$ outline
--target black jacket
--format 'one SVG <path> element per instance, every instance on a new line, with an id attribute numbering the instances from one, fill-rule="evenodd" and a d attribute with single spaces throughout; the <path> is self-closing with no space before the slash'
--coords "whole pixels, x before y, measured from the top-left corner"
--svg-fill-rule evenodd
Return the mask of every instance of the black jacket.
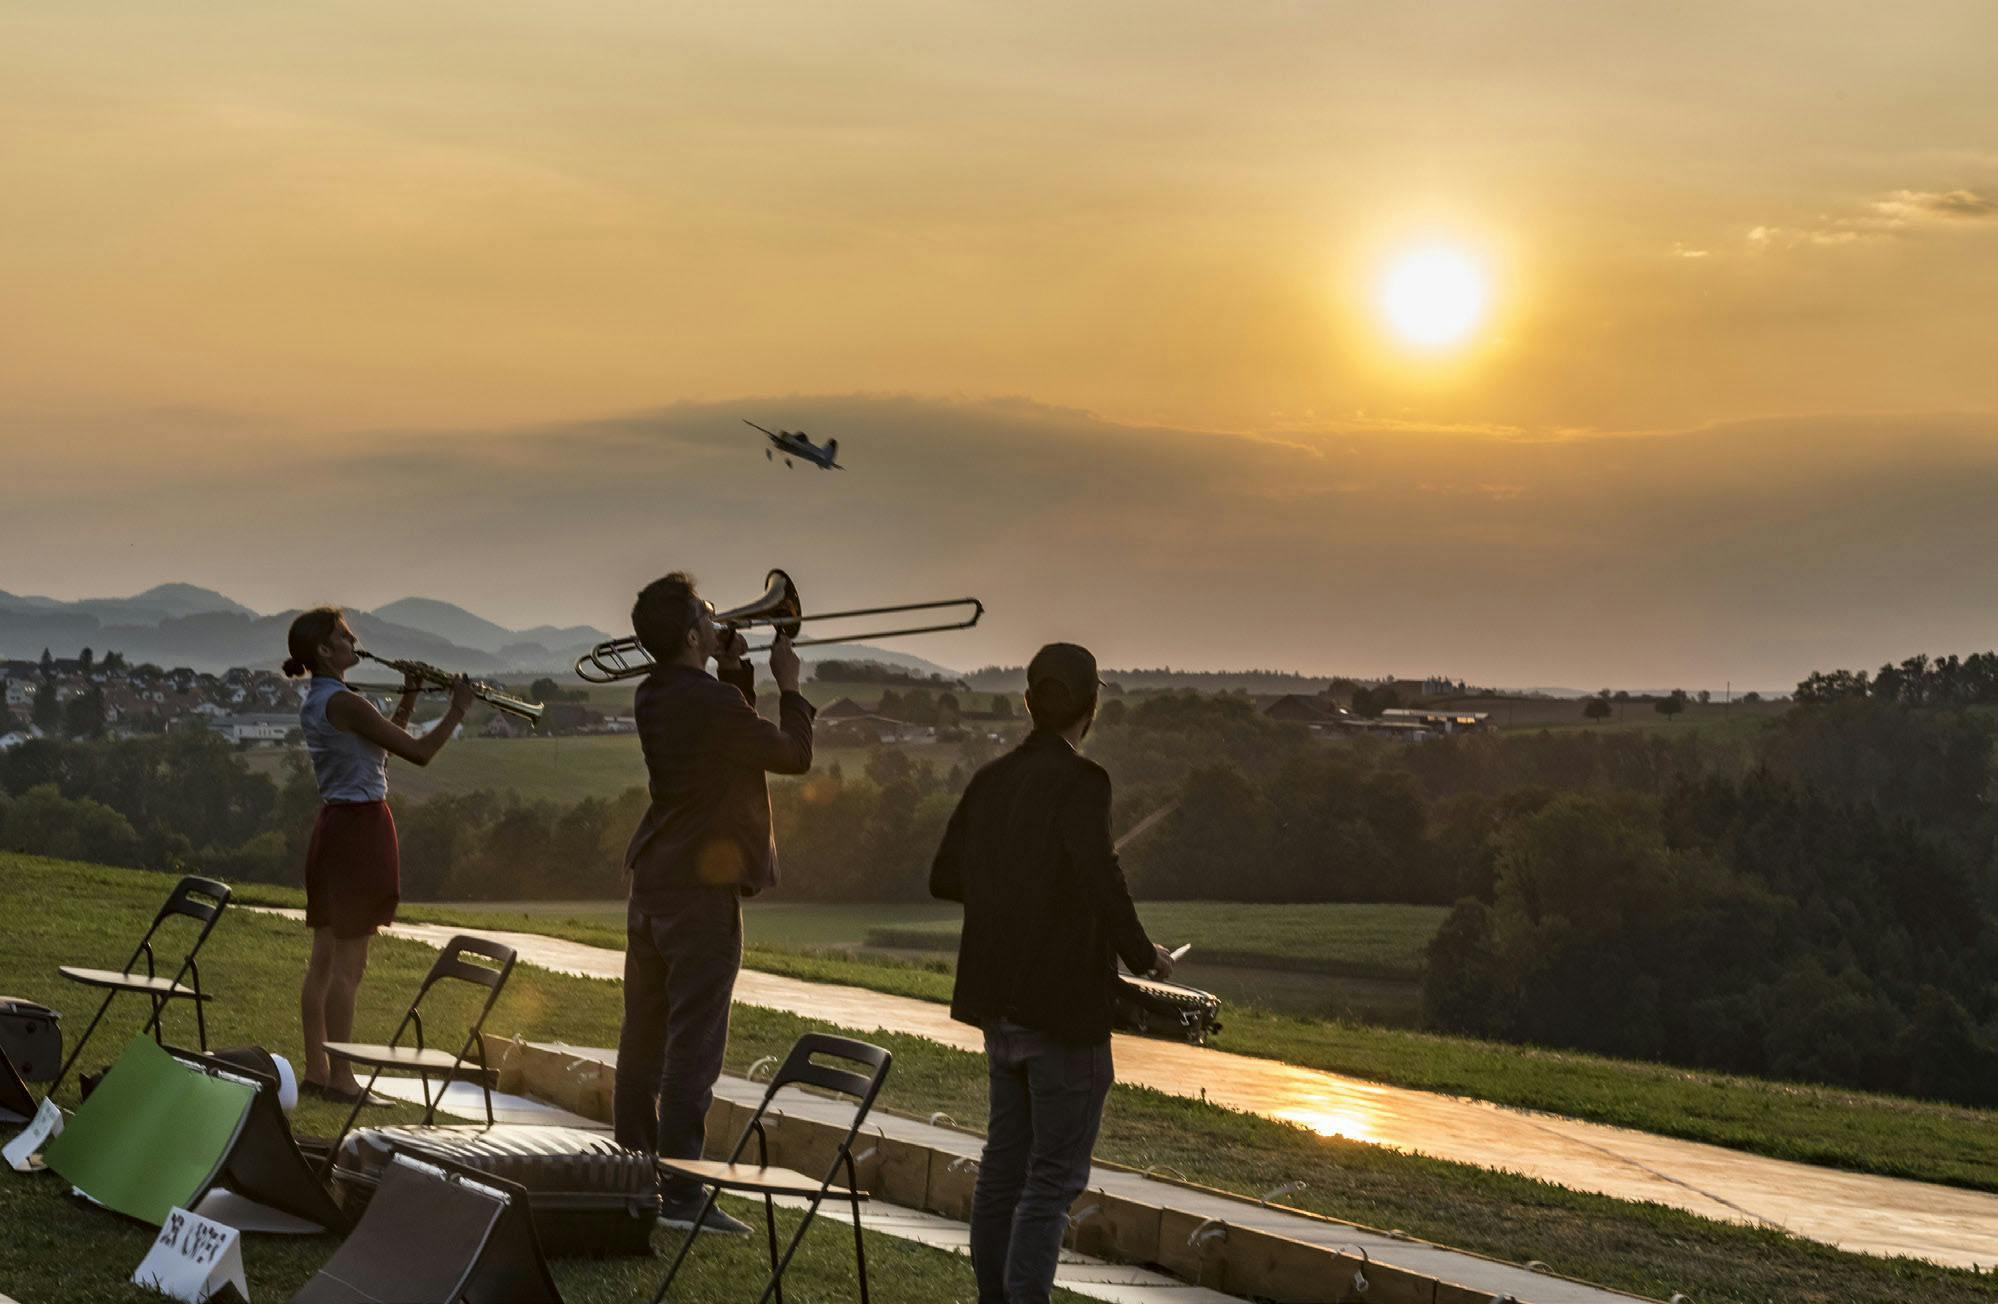
<path id="1" fill-rule="evenodd" d="M 811 764 L 813 708 L 801 694 L 786 691 L 780 700 L 780 725 L 764 720 L 753 708 L 753 671 L 746 663 L 724 681 L 699 669 L 662 665 L 645 678 L 634 695 L 637 728 L 648 771 L 651 801 L 625 853 L 632 901 L 641 908 L 685 887 L 730 885 L 750 896 L 777 882 L 777 862 L 765 773 L 803 774 Z"/>
<path id="2" fill-rule="evenodd" d="M 953 1018 L 981 1026 L 1004 1018 L 1069 1043 L 1094 1043 L 1107 1039 L 1118 956 L 1136 973 L 1148 972 L 1155 963 L 1153 947 L 1138 918 L 1119 868 L 1110 835 L 1111 784 L 1107 773 L 1054 733 L 1036 732 L 1012 752 L 985 766 L 973 777 L 950 820 L 929 877 L 932 896 L 964 903 L 964 920 L 952 1007 Z"/>

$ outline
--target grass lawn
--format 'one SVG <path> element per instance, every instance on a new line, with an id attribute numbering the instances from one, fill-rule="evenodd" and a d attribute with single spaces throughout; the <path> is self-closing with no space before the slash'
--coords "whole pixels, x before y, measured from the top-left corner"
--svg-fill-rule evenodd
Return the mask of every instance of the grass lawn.
<path id="1" fill-rule="evenodd" d="M 1664 1299 L 1681 1290 L 1705 1304 L 1830 1304 L 1856 1300 L 1998 1301 L 1998 1280 L 1906 1261 L 1856 1256 L 1772 1231 L 1721 1224 L 1672 1210 L 1581 1194 L 1520 1177 L 1397 1153 L 1122 1085 L 1112 1090 L 1098 1155 L 1133 1165 L 1169 1164 L 1197 1182 L 1249 1193 L 1292 1178 L 1310 1183 L 1295 1199 L 1305 1208 L 1518 1261 L 1537 1259 L 1562 1272 Z M 0 895 L 37 907 L 11 916 L 0 962 L 0 989 L 76 1010 L 82 1005 L 53 972 L 59 961 L 113 959 L 136 936 L 170 883 L 164 876 L 0 854 Z M 0 1287 L 30 1300 L 138 1300 L 145 1297 L 121 1284 L 143 1251 L 143 1233 L 104 1213 L 71 1206 L 53 1180 L 6 1176 L 0 1177 Z M 242 911 L 227 917 L 210 944 L 205 969 L 217 994 L 213 1022 L 216 1045 L 258 1040 L 280 1053 L 296 1054 L 292 1000 L 306 944 L 298 925 Z M 620 1005 L 617 985 L 522 969 L 493 1015 L 494 1032 L 614 1045 Z M 861 1030 L 898 1056 L 883 1107 L 918 1117 L 940 1109 L 961 1120 L 984 1116 L 983 1058 L 903 1035 Z M 965 1262 L 883 1240 L 875 1280 L 884 1300 L 937 1301 L 969 1298 L 970 1278 Z M 357 1037 L 384 1036 L 432 955 L 420 945 L 383 938 L 363 992 Z M 330 1241 L 280 1242 L 256 1237 L 248 1249 L 254 1292 L 282 1299 L 330 1249 Z M 794 1016 L 737 1006 L 727 1058 L 733 1072 L 789 1046 L 810 1024 Z M 556 1270 L 570 1300 L 626 1299 L 651 1279 L 658 1265 L 563 1261 Z M 701 1255 L 689 1299 L 718 1299 L 753 1276 L 750 1247 Z M 814 1236 L 799 1296 L 846 1297 L 837 1237 Z M 141 1020 L 132 1009 L 91 1057 L 101 1063 Z M 294 1123 L 306 1131 L 331 1129 L 326 1106 L 303 1106 Z"/>
<path id="2" fill-rule="evenodd" d="M 1460 1095 L 1817 1164 L 1986 1190 L 1998 1190 L 1998 1112 L 1816 1085 L 1792 1084 L 1338 1020 L 1300 1016 L 1233 1004 L 1224 1007 L 1224 1030 L 1214 1044 L 1223 1049 L 1396 1085 Z M 803 979 L 845 984 L 933 1001 L 948 1001 L 954 957 L 944 954 L 896 959 L 835 949 L 787 949 L 778 929 L 756 936 L 756 920 L 763 910 L 812 911 L 819 907 L 761 905 L 746 910 L 746 965 Z M 404 905 L 405 917 L 536 931 L 612 948 L 623 947 L 623 910 L 534 916 L 477 905 Z M 840 907 L 837 933 L 866 911 L 928 910 L 926 906 Z M 1148 927 L 1156 906 L 1144 906 Z"/>
<path id="3" fill-rule="evenodd" d="M 54 973 L 59 962 L 120 963 L 173 882 L 168 876 L 0 854 L 0 897 L 35 907 L 10 912 L 0 956 L 0 990 L 42 1001 L 67 1013 L 66 1036 L 79 1036 L 95 1000 Z M 59 1178 L 0 1174 L 0 1292 L 30 1304 L 159 1300 L 127 1281 L 150 1244 L 154 1230 L 69 1199 Z M 225 916 L 203 954 L 206 984 L 217 996 L 210 1014 L 210 1045 L 261 1044 L 298 1062 L 296 993 L 307 945 L 299 925 L 238 911 Z M 490 1025 L 496 1030 L 615 1045 L 619 1008 L 616 985 L 519 969 Z M 912 1304 L 973 1300 L 975 1291 L 968 1260 L 878 1235 L 869 1238 L 870 1278 L 877 1298 Z M 435 953 L 425 945 L 381 938 L 374 949 L 356 1032 L 360 1039 L 386 1037 Z M 762 1248 L 755 1238 L 703 1240 L 675 1289 L 675 1299 L 739 1302 L 762 1281 Z M 246 1273 L 254 1299 L 289 1298 L 334 1251 L 335 1237 L 251 1236 L 245 1240 Z M 648 1298 L 664 1269 L 664 1259 L 554 1260 L 557 1281 L 571 1304 Z M 787 1279 L 800 1299 L 852 1298 L 851 1239 L 834 1223 L 814 1230 Z M 757 1054 L 790 1044 L 803 1024 L 739 1007 L 731 1062 L 738 1072 Z M 85 1053 L 86 1069 L 108 1063 L 145 1020 L 141 1004 L 126 998 L 116 1005 Z M 342 1112 L 333 1104 L 307 1101 L 291 1117 L 299 1134 L 331 1134 Z M 417 1106 L 367 1111 L 369 1122 L 417 1121 Z M 458 1026 L 468 1006 L 440 1004 L 434 1027 Z M 168 1037 L 192 1042 L 193 1029 L 170 1015 Z M 661 1233 L 654 1248 L 670 1252 L 675 1233 Z M 76 1105 L 73 1080 L 61 1094 L 64 1105 Z M 921 1062 L 897 1070 L 920 1078 Z"/>

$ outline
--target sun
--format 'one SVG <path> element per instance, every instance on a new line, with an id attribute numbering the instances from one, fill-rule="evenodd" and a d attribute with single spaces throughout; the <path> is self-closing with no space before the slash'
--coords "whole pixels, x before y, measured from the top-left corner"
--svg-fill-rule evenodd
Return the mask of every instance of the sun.
<path id="1" fill-rule="evenodd" d="M 1379 305 L 1388 325 L 1404 343 L 1425 350 L 1441 350 L 1463 342 L 1484 319 L 1489 297 L 1488 278 L 1484 268 L 1466 252 L 1450 246 L 1430 246 L 1406 251 L 1393 258 L 1379 284 Z"/>

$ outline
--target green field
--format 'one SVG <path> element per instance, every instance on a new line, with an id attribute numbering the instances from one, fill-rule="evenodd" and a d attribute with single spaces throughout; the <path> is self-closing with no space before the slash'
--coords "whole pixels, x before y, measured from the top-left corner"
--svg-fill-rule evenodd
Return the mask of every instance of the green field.
<path id="1" fill-rule="evenodd" d="M 747 946 L 788 950 L 860 948 L 870 928 L 883 925 L 912 928 L 955 927 L 961 908 L 951 903 L 814 904 L 753 899 L 744 903 L 744 933 Z M 478 921 L 493 927 L 519 927 L 545 931 L 549 923 L 579 928 L 609 929 L 621 936 L 627 909 L 622 901 L 534 901 L 459 903 L 410 903 L 409 908 L 428 914 L 448 913 L 454 921 Z"/>
<path id="2" fill-rule="evenodd" d="M 1704 704 L 1692 699 L 1676 718 L 1658 714 L 1652 703 L 1643 701 L 1612 702 L 1612 715 L 1599 722 L 1583 716 L 1584 699 L 1494 697 L 1453 700 L 1449 708 L 1489 713 L 1491 724 L 1503 733 L 1548 728 L 1584 728 L 1638 730 L 1669 729 L 1749 736 L 1789 710 L 1792 703 L 1771 701 L 1724 703 L 1718 700 Z"/>
<path id="3" fill-rule="evenodd" d="M 626 734 L 497 739 L 469 736 L 455 740 L 426 768 L 390 761 L 389 782 L 393 794 L 418 800 L 485 790 L 514 792 L 523 797 L 572 804 L 585 798 L 610 798 L 648 781 L 637 736 Z M 961 743 L 911 743 L 896 750 L 946 772 L 962 757 Z M 814 770 L 822 773 L 836 763 L 852 776 L 862 773 L 870 748 L 820 747 L 816 750 Z M 293 749 L 262 747 L 245 750 L 241 755 L 252 770 L 277 778 Z"/>
<path id="4" fill-rule="evenodd" d="M 1251 1007 L 1289 1014 L 1412 1026 L 1418 1019 L 1422 950 L 1447 911 L 1440 907 L 1388 905 L 1255 905 L 1202 902 L 1143 903 L 1140 912 L 1150 933 L 1170 946 L 1192 940 L 1195 948 L 1179 971 L 1182 979 L 1221 995 L 1230 1007 Z M 757 900 L 745 905 L 745 944 L 753 950 L 777 952 L 832 952 L 849 957 L 936 966 L 952 960 L 961 910 L 949 903 L 815 904 Z M 451 921 L 548 931 L 552 926 L 611 945 L 621 945 L 624 912 L 622 902 L 427 903 L 406 909 L 449 914 Z"/>
<path id="5" fill-rule="evenodd" d="M 1998 1112 L 1820 1086 L 1776 1082 L 1374 1025 L 1400 1021 L 1368 1008 L 1364 986 L 1343 999 L 1350 1015 L 1326 1015 L 1323 1003 L 1237 1000 L 1191 958 L 1176 976 L 1224 996 L 1224 1029 L 1215 1044 L 1227 1050 L 1387 1083 L 1545 1111 L 1798 1161 L 1987 1190 L 1998 1190 Z M 955 906 L 822 906 L 754 903 L 745 912 L 746 962 L 753 968 L 935 1001 L 949 1000 L 953 957 L 946 953 L 884 953 L 854 946 L 875 925 L 936 931 Z M 615 949 L 623 945 L 623 908 L 613 903 L 535 909 L 434 903 L 404 906 L 405 917 L 477 926 L 534 930 Z M 1231 906 L 1243 936 L 1283 931 L 1269 919 L 1298 907 Z M 1312 909 L 1397 921 L 1404 930 L 1422 907 L 1331 906 Z M 1262 969 L 1245 973 L 1245 982 L 1338 981 Z M 1151 929 L 1162 908 L 1200 912 L 1208 903 L 1146 903 L 1140 910 Z M 1392 992 L 1370 997 L 1392 1017 L 1396 999 Z"/>
<path id="6" fill-rule="evenodd" d="M 416 800 L 483 790 L 506 791 L 567 805 L 588 797 L 609 798 L 647 782 L 638 740 L 632 735 L 589 735 L 493 739 L 469 735 L 457 740 L 427 768 L 391 762 L 391 791 Z M 1648 703 L 1630 702 L 1604 722 L 1585 720 L 1581 702 L 1567 699 L 1470 699 L 1461 709 L 1487 711 L 1498 728 L 1508 732 L 1581 729 L 1697 732 L 1708 738 L 1747 739 L 1788 708 L 1788 703 L 1691 704 L 1674 720 L 1656 714 Z M 884 692 L 881 685 L 805 683 L 806 694 L 821 708 L 844 695 L 871 706 Z M 960 762 L 965 750 L 961 743 L 898 744 L 896 750 L 941 772 Z M 819 747 L 814 765 L 819 772 L 839 763 L 850 775 L 862 771 L 872 747 Z M 607 712 L 629 712 L 631 685 L 589 688 L 589 704 Z M 276 776 L 293 749 L 261 747 L 246 749 L 244 759 L 255 771 Z M 981 708 L 989 702 L 990 694 L 972 694 Z"/>
<path id="7" fill-rule="evenodd" d="M 1915 1300 L 1954 1304 L 1998 1301 L 1998 1280 L 1918 1263 L 1853 1255 L 1766 1229 L 1717 1223 L 1657 1206 L 1620 1202 L 1510 1175 L 1396 1153 L 1154 1092 L 1113 1087 L 1098 1156 L 1140 1167 L 1167 1164 L 1199 1183 L 1248 1193 L 1266 1189 L 1274 1172 L 1310 1184 L 1290 1199 L 1304 1208 L 1521 1262 L 1532 1258 L 1568 1274 L 1663 1299 L 1680 1290 L 1705 1304 L 1838 1304 L 1858 1300 Z M 0 964 L 0 990 L 75 1008 L 76 992 L 53 974 L 58 963 L 112 960 L 144 926 L 171 881 L 167 876 L 0 854 L 0 899 L 36 901 L 33 914 L 12 918 Z M 30 1301 L 141 1301 L 152 1298 L 125 1284 L 146 1243 L 145 1230 L 66 1200 L 59 1181 L 8 1176 L 0 1184 L 0 1286 Z M 205 955 L 204 974 L 216 994 L 210 1034 L 218 1045 L 255 1041 L 295 1057 L 295 990 L 306 947 L 297 924 L 239 911 L 226 917 Z M 520 971 L 491 1018 L 493 1033 L 614 1045 L 619 1013 L 617 984 L 555 976 L 530 967 Z M 961 1120 L 983 1117 L 985 1081 L 983 1058 L 878 1030 L 868 1035 L 895 1051 L 895 1069 L 880 1107 L 918 1118 L 940 1109 Z M 970 1276 L 964 1261 L 877 1237 L 869 1241 L 879 1299 L 912 1303 L 969 1300 Z M 433 954 L 418 944 L 382 938 L 364 988 L 357 1037 L 383 1037 Z M 254 1296 L 284 1299 L 331 1251 L 332 1241 L 325 1238 L 250 1238 L 246 1252 Z M 566 1297 L 577 1304 L 630 1299 L 656 1281 L 657 1261 L 562 1261 L 555 1268 Z M 780 1052 L 811 1025 L 793 1016 L 738 1005 L 726 1062 L 738 1074 L 757 1057 Z M 753 1244 L 702 1246 L 686 1296 L 689 1300 L 739 1299 L 755 1277 Z M 807 1245 L 799 1298 L 850 1298 L 842 1242 L 820 1231 Z M 136 1008 L 114 1020 L 88 1058 L 101 1063 L 143 1018 Z M 332 1106 L 312 1104 L 293 1117 L 303 1132 L 330 1128 Z M 382 1122 L 409 1116 L 412 1109 L 378 1110 Z M 439 1006 L 436 1027 L 452 1023 L 452 1006 Z"/>
<path id="8" fill-rule="evenodd" d="M 1189 963 L 1385 979 L 1419 979 L 1425 967 L 1424 950 L 1448 912 L 1447 907 L 1391 904 L 1260 904 L 1201 901 L 1144 902 L 1139 912 L 1154 940 L 1169 946 L 1190 943 Z M 884 922 L 866 932 L 866 943 L 876 949 L 955 950 L 958 918 L 954 911 L 940 924 L 912 928 Z"/>

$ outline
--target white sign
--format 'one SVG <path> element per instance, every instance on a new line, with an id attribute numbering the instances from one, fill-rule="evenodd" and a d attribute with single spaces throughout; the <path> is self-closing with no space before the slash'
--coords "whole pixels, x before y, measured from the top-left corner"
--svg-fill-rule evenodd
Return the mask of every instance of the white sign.
<path id="1" fill-rule="evenodd" d="M 27 1127 L 0 1151 L 8 1165 L 16 1171 L 29 1172 L 38 1170 L 41 1166 L 40 1158 L 34 1157 L 47 1141 L 62 1131 L 63 1123 L 61 1111 L 52 1100 L 45 1098 Z"/>
<path id="2" fill-rule="evenodd" d="M 227 1284 L 232 1284 L 247 1302 L 249 1296 L 242 1263 L 239 1231 L 177 1207 L 172 1209 L 147 1255 L 133 1275 L 132 1281 L 189 1304 L 201 1304 Z"/>

